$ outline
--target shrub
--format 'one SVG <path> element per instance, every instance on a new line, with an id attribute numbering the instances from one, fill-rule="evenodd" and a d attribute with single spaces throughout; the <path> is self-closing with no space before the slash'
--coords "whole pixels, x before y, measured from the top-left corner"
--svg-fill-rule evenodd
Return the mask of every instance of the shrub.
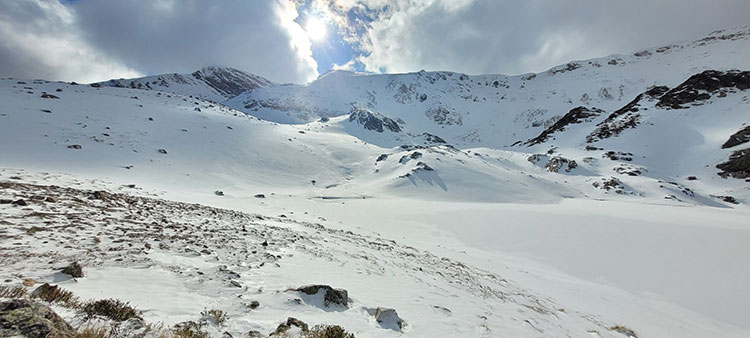
<path id="1" fill-rule="evenodd" d="M 221 310 L 214 309 L 201 312 L 201 313 L 202 320 L 207 320 L 212 322 L 215 324 L 220 326 L 224 324 L 228 318 L 225 312 Z"/>
<path id="2" fill-rule="evenodd" d="M 308 338 L 355 338 L 354 334 L 346 332 L 345 329 L 340 326 L 336 325 L 317 325 L 307 332 L 303 333 L 303 337 Z"/>
<path id="3" fill-rule="evenodd" d="M 201 329 L 201 325 L 197 323 L 192 321 L 177 323 L 172 331 L 173 338 L 210 338 L 209 334 Z"/>
<path id="4" fill-rule="evenodd" d="M 27 292 L 25 288 L 21 286 L 16 286 L 12 287 L 8 286 L 0 286 L 0 297 L 7 298 L 21 298 L 25 296 Z"/>
<path id="5" fill-rule="evenodd" d="M 102 300 L 91 301 L 82 305 L 81 309 L 82 313 L 86 315 L 89 318 L 96 316 L 100 316 L 119 322 L 134 318 L 139 318 L 139 311 L 125 303 L 119 300 L 113 299 L 106 299 Z"/>

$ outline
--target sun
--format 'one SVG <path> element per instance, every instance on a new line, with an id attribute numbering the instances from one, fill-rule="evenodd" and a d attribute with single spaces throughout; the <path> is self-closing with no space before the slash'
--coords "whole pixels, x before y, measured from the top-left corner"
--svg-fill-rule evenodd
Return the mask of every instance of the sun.
<path id="1" fill-rule="evenodd" d="M 326 25 L 321 19 L 317 18 L 309 18 L 307 22 L 305 30 L 309 38 L 314 41 L 319 41 L 325 38 L 327 33 Z"/>

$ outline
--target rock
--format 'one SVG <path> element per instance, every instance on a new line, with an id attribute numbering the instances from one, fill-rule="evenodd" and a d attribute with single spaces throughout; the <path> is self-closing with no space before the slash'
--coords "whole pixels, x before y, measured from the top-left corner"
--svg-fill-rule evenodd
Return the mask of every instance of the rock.
<path id="1" fill-rule="evenodd" d="M 671 109 L 687 109 L 687 104 L 694 105 L 700 105 L 702 102 L 711 98 L 713 94 L 719 94 L 724 88 L 735 88 L 739 90 L 743 90 L 750 89 L 750 71 L 739 71 L 735 70 L 725 72 L 713 70 L 708 70 L 692 76 L 684 82 L 660 97 L 656 105 L 657 107 Z"/>
<path id="2" fill-rule="evenodd" d="M 750 141 L 750 126 L 748 126 L 730 136 L 728 140 L 723 144 L 721 148 L 724 149 L 734 147 L 734 146 L 746 143 Z"/>
<path id="3" fill-rule="evenodd" d="M 336 304 L 344 306 L 348 306 L 348 294 L 347 290 L 339 288 L 340 289 L 335 289 L 328 285 L 306 285 L 293 290 L 300 292 L 310 295 L 315 295 L 321 290 L 325 291 L 324 299 L 325 303 L 325 306 L 329 306 L 331 304 Z"/>
<path id="4" fill-rule="evenodd" d="M 386 160 L 388 158 L 388 154 L 382 154 L 376 159 L 376 163 L 382 161 Z"/>
<path id="5" fill-rule="evenodd" d="M 224 196 L 224 195 L 223 191 L 218 190 L 214 192 L 216 196 Z"/>
<path id="6" fill-rule="evenodd" d="M 697 180 L 697 177 L 695 176 L 688 176 L 687 179 L 688 180 L 692 181 L 693 180 Z"/>
<path id="7" fill-rule="evenodd" d="M 24 279 L 22 284 L 27 287 L 35 286 L 36 282 L 34 279 L 27 278 L 28 279 Z"/>
<path id="8" fill-rule="evenodd" d="M 240 282 L 233 280 L 231 280 L 230 283 L 233 287 L 240 288 L 242 287 L 242 284 Z"/>
<path id="9" fill-rule="evenodd" d="M 392 132 L 400 132 L 401 129 L 397 123 L 393 120 L 378 113 L 363 109 L 355 109 L 357 108 L 351 110 L 349 118 L 349 122 L 356 122 L 362 125 L 365 129 L 378 132 L 382 132 L 387 129 Z"/>
<path id="10" fill-rule="evenodd" d="M 554 133 L 565 130 L 568 125 L 577 124 L 585 122 L 590 122 L 595 118 L 604 113 L 604 110 L 593 108 L 588 108 L 581 106 L 572 109 L 556 122 L 536 137 L 527 141 L 525 144 L 529 146 L 542 143 L 548 140 Z"/>
<path id="11" fill-rule="evenodd" d="M 81 145 L 75 144 L 71 145 L 68 145 L 67 148 L 72 149 L 80 149 L 82 148 Z"/>
<path id="12" fill-rule="evenodd" d="M 48 306 L 28 300 L 22 299 L 14 299 L 0 303 L 0 336 L 6 337 L 15 336 L 22 336 L 34 338 L 55 337 L 75 337 L 75 330 Z"/>
<path id="13" fill-rule="evenodd" d="M 84 274 L 82 268 L 77 262 L 73 262 L 62 270 L 61 272 L 70 275 L 71 277 L 78 278 L 84 277 Z"/>
<path id="14" fill-rule="evenodd" d="M 46 196 L 48 197 L 45 197 L 44 201 L 47 202 L 52 203 L 56 203 L 57 201 L 57 199 L 51 196 Z"/>
<path id="15" fill-rule="evenodd" d="M 9 199 L 0 199 L 0 204 L 11 204 L 13 201 Z"/>
<path id="16" fill-rule="evenodd" d="M 252 301 L 249 305 L 250 309 L 255 309 L 259 307 L 260 303 L 257 301 Z"/>
<path id="17" fill-rule="evenodd" d="M 29 204 L 23 199 L 18 199 L 18 200 L 11 202 L 12 205 L 17 206 L 26 206 Z"/>
<path id="18" fill-rule="evenodd" d="M 269 335 L 272 336 L 282 334 L 288 331 L 293 326 L 299 327 L 303 333 L 309 331 L 309 326 L 302 321 L 292 317 L 288 317 L 287 322 L 280 324 L 274 332 Z"/>
<path id="19" fill-rule="evenodd" d="M 97 83 L 94 83 L 90 84 L 91 87 L 96 88 L 100 88 L 101 86 L 101 84 Z"/>
<path id="20" fill-rule="evenodd" d="M 44 93 L 40 96 L 43 98 L 50 99 L 59 99 L 59 97 L 55 95 L 49 94 L 45 92 L 42 92 Z"/>
<path id="21" fill-rule="evenodd" d="M 405 323 L 398 315 L 395 309 L 389 308 L 378 307 L 374 312 L 374 316 L 377 322 L 384 328 L 400 331 L 403 327 Z"/>
<path id="22" fill-rule="evenodd" d="M 112 197 L 113 196 L 109 193 L 105 191 L 95 191 L 90 197 L 91 199 L 104 200 L 110 200 Z"/>
<path id="23" fill-rule="evenodd" d="M 167 150 L 163 149 L 158 149 L 158 152 L 162 154 L 167 154 Z"/>
<path id="24" fill-rule="evenodd" d="M 417 168 L 415 169 L 419 169 L 427 171 L 434 171 L 434 169 L 425 163 L 420 161 L 420 162 L 417 163 Z"/>
<path id="25" fill-rule="evenodd" d="M 267 197 L 263 194 L 257 194 L 253 196 L 256 198 L 263 198 Z"/>
<path id="26" fill-rule="evenodd" d="M 413 152 L 409 157 L 412 159 L 417 159 L 422 157 L 422 153 L 418 152 Z"/>
<path id="27" fill-rule="evenodd" d="M 728 161 L 717 165 L 716 167 L 722 171 L 717 174 L 723 178 L 732 177 L 740 179 L 750 178 L 750 148 L 736 151 L 731 154 Z"/>
<path id="28" fill-rule="evenodd" d="M 247 333 L 248 338 L 261 338 L 266 337 L 260 331 L 254 330 L 252 330 Z"/>
<path id="29" fill-rule="evenodd" d="M 574 160 L 570 160 L 559 156 L 556 156 L 549 159 L 545 166 L 545 167 L 549 172 L 553 172 L 557 173 L 560 169 L 564 169 L 566 173 L 576 168 L 577 168 L 577 164 Z"/>

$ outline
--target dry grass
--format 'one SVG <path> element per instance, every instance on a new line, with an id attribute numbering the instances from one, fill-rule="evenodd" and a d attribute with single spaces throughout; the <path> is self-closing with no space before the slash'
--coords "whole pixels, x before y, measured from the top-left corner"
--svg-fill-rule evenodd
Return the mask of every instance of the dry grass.
<path id="1" fill-rule="evenodd" d="M 21 298 L 26 296 L 27 292 L 26 288 L 22 286 L 6 286 L 2 285 L 4 286 L 0 286 L 0 297 L 7 298 Z"/>
<path id="2" fill-rule="evenodd" d="M 90 301 L 81 305 L 80 310 L 87 318 L 98 316 L 104 317 L 119 322 L 134 318 L 139 318 L 141 313 L 127 303 L 114 299 L 105 299 L 103 300 Z"/>
<path id="3" fill-rule="evenodd" d="M 110 333 L 108 329 L 104 327 L 100 327 L 96 328 L 92 327 L 84 327 L 86 328 L 79 329 L 76 333 L 74 337 L 77 338 L 106 338 L 110 337 Z"/>
<path id="4" fill-rule="evenodd" d="M 207 320 L 212 322 L 217 325 L 221 326 L 225 323 L 228 318 L 225 312 L 221 310 L 214 309 L 201 312 L 202 321 L 203 320 Z"/>
<path id="5" fill-rule="evenodd" d="M 336 325 L 317 325 L 311 329 L 307 332 L 303 332 L 303 337 L 308 338 L 355 338 L 354 334 L 346 332 L 346 330 L 340 326 Z"/>
<path id="6" fill-rule="evenodd" d="M 77 309 L 80 305 L 79 299 L 70 291 L 63 289 L 56 285 L 55 286 L 45 283 L 33 291 L 30 296 L 33 300 L 35 298 L 50 303 L 55 303 L 70 308 Z"/>
<path id="7" fill-rule="evenodd" d="M 191 321 L 176 324 L 174 328 L 171 333 L 171 337 L 166 338 L 209 338 L 210 336 L 208 332 L 202 330 L 202 326 L 198 323 Z"/>

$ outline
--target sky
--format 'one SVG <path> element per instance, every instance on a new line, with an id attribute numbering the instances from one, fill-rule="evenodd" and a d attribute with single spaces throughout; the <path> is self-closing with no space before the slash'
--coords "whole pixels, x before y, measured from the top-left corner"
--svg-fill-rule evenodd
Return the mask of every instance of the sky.
<path id="1" fill-rule="evenodd" d="M 214 1 L 190 0 L 1 0 L 0 5 L 0 76 L 84 82 L 166 73 L 188 73 L 205 66 L 228 66 L 265 77 L 277 83 L 306 83 L 333 69 L 375 73 L 393 73 L 444 70 L 475 74 L 519 74 L 542 71 L 566 62 L 623 53 L 684 40 L 696 40 L 715 30 L 750 25 L 750 1 L 744 0 L 565 0 L 232 0 Z"/>

